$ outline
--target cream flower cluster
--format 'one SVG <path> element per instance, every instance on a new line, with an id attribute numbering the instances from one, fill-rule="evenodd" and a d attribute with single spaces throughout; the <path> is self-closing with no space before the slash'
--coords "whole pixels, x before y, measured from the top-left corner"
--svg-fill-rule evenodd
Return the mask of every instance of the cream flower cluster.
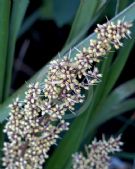
<path id="1" fill-rule="evenodd" d="M 130 35 L 129 29 L 132 25 L 130 23 L 118 21 L 119 22 L 115 24 L 109 21 L 103 25 L 98 25 L 98 27 L 95 31 L 97 32 L 97 40 L 90 40 L 90 44 L 88 48 L 83 48 L 82 51 L 77 49 L 77 53 L 74 59 L 66 56 L 62 59 L 57 59 L 52 61 L 49 66 L 48 75 L 43 85 L 38 82 L 34 84 L 30 84 L 26 93 L 25 94 L 25 99 L 21 102 L 18 97 L 10 107 L 10 116 L 8 121 L 3 132 L 7 133 L 8 139 L 9 141 L 4 143 L 4 153 L 3 164 L 6 169 L 42 169 L 42 166 L 48 156 L 48 152 L 51 146 L 55 144 L 58 137 L 61 132 L 68 129 L 68 123 L 63 120 L 64 115 L 67 110 L 74 112 L 74 108 L 76 103 L 82 103 L 85 97 L 82 93 L 82 89 L 89 89 L 89 85 L 90 86 L 99 82 L 101 75 L 94 63 L 100 62 L 101 58 L 105 55 L 110 51 L 112 45 L 117 49 L 121 44 L 120 40 L 125 37 Z"/>
<path id="2" fill-rule="evenodd" d="M 92 143 L 92 144 L 86 147 L 86 156 L 85 156 L 81 153 L 77 153 L 73 155 L 73 169 L 109 169 L 110 163 L 110 161 L 111 157 L 109 155 L 114 153 L 117 152 L 121 151 L 120 148 L 123 144 L 120 140 L 121 137 L 119 136 L 116 138 L 112 137 L 111 136 L 107 142 L 103 136 L 103 139 L 98 141 L 95 139 Z"/>
<path id="3" fill-rule="evenodd" d="M 99 27 L 94 31 L 99 35 L 96 37 L 106 43 L 111 42 L 109 43 L 113 44 L 116 49 L 119 49 L 120 46 L 123 46 L 123 44 L 120 40 L 122 39 L 120 38 L 126 38 L 127 36 L 131 38 L 130 33 L 131 35 L 131 31 L 129 29 L 132 25 L 133 24 L 128 22 L 124 22 L 120 20 L 116 23 L 118 24 L 114 24 L 113 22 L 109 22 L 109 21 L 106 23 L 102 25 L 99 25 L 98 23 L 97 27 Z"/>
<path id="4" fill-rule="evenodd" d="M 5 156 L 3 159 L 3 165 L 8 169 L 40 169 L 46 158 L 48 158 L 48 154 L 47 154 L 51 146 L 52 145 L 56 144 L 56 139 L 59 138 L 59 134 L 63 131 L 68 129 L 68 123 L 63 120 L 59 120 L 59 117 L 56 116 L 54 117 L 51 112 L 52 111 L 54 113 L 61 112 L 54 107 L 57 107 L 57 105 L 50 107 L 48 102 L 43 99 L 41 87 L 40 88 L 39 83 L 34 83 L 36 84 L 31 84 L 28 86 L 28 90 L 25 94 L 25 98 L 22 104 L 17 97 L 14 103 L 10 105 L 10 109 L 11 109 L 9 120 L 6 125 L 4 132 L 6 132 L 8 136 L 9 142 L 4 143 L 4 150 Z M 41 114 L 43 108 L 44 109 L 48 112 L 42 116 Z M 50 109 L 51 111 L 48 110 L 46 109 Z M 53 124 L 54 122 L 55 120 L 55 124 Z M 65 110 L 60 110 L 63 111 Z"/>

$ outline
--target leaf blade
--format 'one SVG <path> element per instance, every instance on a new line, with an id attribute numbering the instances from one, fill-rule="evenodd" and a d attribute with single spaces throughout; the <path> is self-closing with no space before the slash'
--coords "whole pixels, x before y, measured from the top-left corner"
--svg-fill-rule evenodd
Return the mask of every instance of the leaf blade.
<path id="1" fill-rule="evenodd" d="M 0 84 L 1 82 L 0 87 L 0 102 L 4 101 L 3 100 L 3 92 L 5 83 L 4 80 L 5 73 L 6 67 L 6 58 L 7 54 L 8 40 L 9 23 L 10 7 L 10 1 L 8 0 L 1 0 L 0 3 Z"/>
<path id="2" fill-rule="evenodd" d="M 70 33 L 66 42 L 66 44 L 70 43 L 72 40 L 73 39 L 78 35 L 80 31 L 84 29 L 91 21 L 94 16 L 95 13 L 98 5 L 98 0 L 93 0 L 95 1 L 80 1 L 80 4 L 78 9 L 74 20 L 72 25 Z M 89 16 L 87 12 L 87 11 L 89 11 Z"/>
<path id="3" fill-rule="evenodd" d="M 11 83 L 12 73 L 12 69 L 14 57 L 15 46 L 16 44 L 17 36 L 19 32 L 20 27 L 24 16 L 29 2 L 29 0 L 23 0 L 17 1 L 19 0 L 13 0 L 13 7 L 11 17 L 10 29 L 9 34 L 9 39 L 8 50 L 6 62 L 6 67 L 8 67 L 8 68 L 5 73 L 5 81 L 4 94 L 4 98 L 6 98 L 9 94 L 10 87 Z"/>
<path id="4" fill-rule="evenodd" d="M 85 112 L 85 113 L 78 117 L 72 125 L 70 130 L 71 131 L 66 134 L 64 139 L 63 139 L 61 144 L 59 146 L 55 152 L 55 155 L 52 156 L 52 160 L 50 159 L 52 161 L 47 164 L 51 166 L 49 167 L 47 167 L 47 169 L 51 169 L 52 165 L 50 164 L 53 164 L 53 167 L 60 169 L 63 169 L 63 165 L 64 167 L 71 156 L 71 154 L 77 150 L 80 145 L 86 129 L 88 121 L 88 119 L 91 115 L 91 110 L 89 113 Z M 113 19 L 113 20 L 117 20 L 118 19 L 123 18 L 124 15 L 128 15 L 127 16 L 132 14 L 132 20 L 134 20 L 135 19 L 135 15 L 133 12 L 135 8 L 135 3 L 126 9 L 124 13 L 123 12 Z M 45 78 L 44 76 L 47 71 L 47 67 L 45 65 L 45 69 L 44 67 L 41 72 L 34 76 L 34 80 L 33 78 L 32 81 L 41 81 Z M 82 49 L 83 46 L 88 47 L 89 45 L 89 41 L 91 38 L 95 38 L 95 34 L 93 34 L 87 38 L 77 46 L 77 48 Z M 73 48 L 71 57 L 74 57 L 76 52 L 75 51 Z M 26 89 L 26 87 L 24 87 L 22 91 L 22 95 L 20 96 L 24 97 L 24 92 Z M 66 152 L 66 158 L 65 155 L 65 149 L 68 150 L 72 144 L 73 148 Z M 5 105 L 2 110 L 1 108 L 1 112 L 3 110 L 5 114 Z M 81 133 L 80 135 L 80 130 L 77 126 L 81 126 Z M 72 137 L 72 141 L 71 139 L 71 135 L 72 136 L 74 136 L 74 138 Z M 8 100 L 9 103 L 12 100 Z M 7 113 L 8 115 L 8 111 L 6 109 Z M 7 105 L 7 102 L 4 104 Z M 15 94 L 18 95 L 18 93 Z M 90 106 L 89 109 L 91 108 Z M 74 133 L 73 131 L 74 129 Z M 67 142 L 68 140 L 68 144 Z M 59 153 L 59 157 L 58 155 Z M 58 156 L 58 160 L 57 158 Z M 75 132 L 76 131 L 78 132 Z M 62 145 L 64 146 L 61 146 Z M 63 148 L 60 148 L 61 147 Z M 62 151 L 59 151 L 60 150 Z"/>

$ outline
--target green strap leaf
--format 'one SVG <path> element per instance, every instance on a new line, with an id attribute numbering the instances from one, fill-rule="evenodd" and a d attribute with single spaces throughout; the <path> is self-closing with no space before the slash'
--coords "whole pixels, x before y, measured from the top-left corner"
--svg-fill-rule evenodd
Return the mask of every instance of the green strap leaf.
<path id="1" fill-rule="evenodd" d="M 97 126 L 104 122 L 108 120 L 125 112 L 126 111 L 132 110 L 135 106 L 135 99 L 127 100 L 129 101 L 124 101 L 126 98 L 135 93 L 135 79 L 133 79 L 129 81 L 116 88 L 106 99 L 102 105 L 102 106 L 99 107 L 91 118 L 90 121 L 92 122 L 93 120 L 94 124 L 92 124 Z M 88 125 L 88 131 L 90 130 L 91 126 L 92 125 Z M 129 107 L 128 105 L 129 103 Z"/>
<path id="2" fill-rule="evenodd" d="M 130 160 L 134 160 L 135 158 L 135 153 L 121 152 L 119 153 L 116 154 L 116 155 L 121 158 L 129 159 Z"/>
<path id="3" fill-rule="evenodd" d="M 90 21 L 88 21 L 88 17 L 87 16 L 87 20 L 82 22 L 81 23 L 85 22 L 86 24 L 79 27 L 81 27 L 83 28 L 79 30 L 81 31 L 78 31 L 78 34 L 76 33 L 74 34 L 78 35 L 74 37 L 74 39 L 72 36 L 72 40 L 70 37 L 70 42 L 68 39 L 67 41 L 64 48 L 64 51 L 66 51 L 73 46 L 82 39 L 88 30 L 96 21 L 105 16 L 106 12 L 108 8 L 111 4 L 111 3 L 113 1 L 109 0 L 107 2 L 102 5 L 101 5 L 99 9 L 97 9 L 97 12 L 95 16 L 93 12 L 94 17 L 90 19 L 92 20 Z M 87 2 L 89 6 L 90 1 L 84 1 L 85 3 L 84 8 L 82 8 L 80 9 L 82 13 L 83 12 L 83 13 L 86 11 L 82 11 L 85 9 L 85 6 Z M 74 24 L 71 29 L 71 31 L 75 32 L 76 31 L 75 29 L 77 28 L 77 30 L 79 29 L 77 27 L 74 27 L 74 30 L 73 28 Z M 77 14 L 76 18 L 75 16 L 75 20 L 77 23 L 76 19 L 77 20 L 79 14 Z M 84 14 L 81 14 L 81 18 L 83 15 Z M 78 10 L 79 11 L 79 8 Z"/>
<path id="4" fill-rule="evenodd" d="M 22 23 L 26 10 L 27 9 L 29 0 L 13 0 L 13 4 L 11 16 L 11 20 L 9 33 L 9 37 L 8 52 L 6 62 L 6 67 L 9 69 L 6 69 L 5 76 L 5 80 L 4 84 L 5 82 L 4 93 L 4 98 L 6 98 L 9 94 L 10 87 L 11 83 L 12 73 L 12 69 L 14 57 L 15 46 L 16 44 L 17 36 L 19 32 L 20 27 Z"/>
<path id="5" fill-rule="evenodd" d="M 115 117 L 125 112 L 133 110 L 135 107 L 135 99 L 130 99 L 125 101 L 124 101 L 121 103 L 114 105 L 112 105 L 110 109 L 109 109 L 107 113 L 107 111 L 105 112 L 104 113 L 102 109 L 100 113 L 99 111 L 99 116 L 97 116 L 91 120 L 95 120 L 94 122 L 95 124 L 93 125 L 97 126 L 103 123 L 108 120 L 110 120 L 110 119 Z"/>
<path id="6" fill-rule="evenodd" d="M 10 0 L 0 0 L 0 103 L 2 102 L 3 98 L 3 92 L 5 83 L 4 79 L 5 77 L 4 78 L 6 67 L 6 60 L 7 52 L 8 40 L 9 24 L 10 7 Z"/>
<path id="7" fill-rule="evenodd" d="M 101 110 L 102 111 L 98 112 L 98 115 L 94 116 L 93 115 L 89 121 L 89 125 L 87 125 L 87 131 L 85 133 L 84 139 L 89 138 L 91 133 L 92 133 L 93 129 L 98 127 L 98 126 L 102 124 L 108 120 L 109 120 L 126 112 L 135 109 L 135 99 L 130 99 L 126 100 L 116 105 L 112 105 L 112 108 L 107 111 L 109 112 L 106 112 L 106 113 Z M 127 126 L 128 125 L 132 123 L 132 121 L 129 121 L 131 122 L 125 124 L 116 135 L 123 133 Z"/>
<path id="8" fill-rule="evenodd" d="M 99 3 L 99 0 L 94 0 L 90 1 L 80 1 L 80 5 L 77 11 L 75 18 L 73 22 L 73 25 L 72 25 L 70 33 L 67 40 L 66 44 L 70 43 L 74 38 L 78 36 L 78 35 L 84 28 L 88 27 L 89 23 L 91 23 L 92 18 L 93 20 L 94 15 Z M 89 10 L 89 14 L 88 12 Z"/>

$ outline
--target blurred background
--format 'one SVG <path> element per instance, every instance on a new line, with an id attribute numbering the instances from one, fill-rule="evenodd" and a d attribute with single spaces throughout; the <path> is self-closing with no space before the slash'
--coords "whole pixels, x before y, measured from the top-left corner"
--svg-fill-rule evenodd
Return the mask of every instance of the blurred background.
<path id="1" fill-rule="evenodd" d="M 72 48 L 93 32 L 95 28 L 97 23 L 103 24 L 102 23 L 106 22 L 106 18 L 111 19 L 124 9 L 134 2 L 133 0 L 99 0 L 98 3 L 94 4 L 94 0 L 30 0 L 29 4 L 26 11 L 21 27 L 18 33 L 16 44 L 14 57 L 13 61 L 12 78 L 10 90 L 10 94 L 14 93 L 14 92 L 32 77 L 38 71 L 55 56 L 62 50 L 64 54 L 68 49 Z M 135 116 L 135 109 L 130 110 L 121 115 L 119 115 L 103 124 L 97 129 L 95 134 L 97 138 L 101 138 L 102 134 L 110 135 L 114 135 L 123 132 L 122 139 L 124 141 L 123 152 L 129 152 L 121 155 L 121 160 L 124 160 L 124 164 L 119 158 L 112 159 L 113 164 L 112 168 L 120 169 L 133 168 L 133 166 L 135 155 L 135 122 L 134 124 Z M 112 90 L 121 84 L 135 77 L 135 59 L 134 55 L 135 51 L 135 48 L 133 47 L 124 68 L 121 73 L 114 86 Z M 91 1 L 92 8 L 88 8 L 86 14 L 81 17 L 79 13 L 80 9 L 80 4 L 86 1 Z M 80 27 L 77 21 L 77 16 L 81 18 L 84 23 L 84 25 Z M 78 24 L 76 32 L 71 31 L 76 20 L 77 25 Z M 87 17 L 91 14 L 91 17 L 88 21 Z M 130 97 L 131 99 L 135 96 L 133 93 Z M 86 18 L 87 22 L 84 22 Z M 125 18 L 126 21 L 126 15 Z"/>

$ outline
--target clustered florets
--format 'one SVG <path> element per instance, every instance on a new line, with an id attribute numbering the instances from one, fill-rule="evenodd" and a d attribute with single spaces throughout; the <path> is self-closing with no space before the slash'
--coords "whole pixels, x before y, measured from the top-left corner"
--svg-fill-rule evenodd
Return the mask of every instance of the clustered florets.
<path id="1" fill-rule="evenodd" d="M 90 40 L 90 46 L 87 48 L 85 48 L 81 51 L 77 49 L 76 57 L 72 59 L 66 56 L 62 59 L 53 60 L 49 66 L 48 75 L 43 86 L 39 83 L 31 84 L 28 86 L 28 90 L 25 94 L 25 98 L 22 102 L 17 98 L 14 103 L 10 105 L 10 115 L 9 120 L 6 125 L 4 131 L 7 134 L 9 141 L 4 144 L 4 152 L 3 165 L 8 169 L 41 169 L 43 164 L 48 156 L 48 152 L 52 144 L 56 144 L 56 140 L 61 132 L 68 129 L 68 123 L 63 120 L 64 115 L 67 110 L 74 112 L 74 107 L 76 103 L 82 103 L 85 97 L 82 93 L 82 89 L 89 89 L 89 85 L 90 86 L 99 82 L 101 75 L 94 63 L 100 62 L 101 58 L 105 55 L 110 51 L 112 44 L 116 49 L 122 44 L 120 41 L 123 37 L 130 36 L 129 28 L 132 27 L 130 23 L 118 21 L 117 25 L 108 21 L 107 23 L 99 26 L 95 31 L 97 34 L 97 40 Z"/>
<path id="2" fill-rule="evenodd" d="M 123 44 L 120 40 L 123 38 L 126 38 L 127 36 L 131 38 L 130 33 L 131 35 L 131 31 L 129 29 L 132 25 L 133 24 L 128 22 L 124 22 L 120 20 L 116 23 L 118 24 L 114 24 L 113 22 L 109 22 L 109 21 L 106 23 L 102 25 L 99 25 L 98 23 L 96 30 L 94 31 L 98 34 L 97 38 L 101 40 L 102 40 L 102 42 L 106 43 L 111 42 L 109 43 L 113 44 L 116 49 L 119 49 L 120 46 L 123 46 Z"/>
<path id="3" fill-rule="evenodd" d="M 95 138 L 91 145 L 86 146 L 86 156 L 83 155 L 83 153 L 75 153 L 73 156 L 73 169 L 109 169 L 110 163 L 110 158 L 111 160 L 110 154 L 121 151 L 120 146 L 124 145 L 123 144 L 120 140 L 121 137 L 119 136 L 116 138 L 110 137 L 108 141 L 107 142 L 103 136 L 103 139 L 98 141 Z"/>
<path id="4" fill-rule="evenodd" d="M 28 91 L 25 93 L 26 95 L 24 100 L 22 104 L 17 97 L 16 101 L 10 106 L 11 110 L 9 120 L 6 125 L 4 132 L 6 132 L 8 136 L 9 142 L 5 143 L 4 142 L 4 147 L 5 157 L 3 160 L 3 165 L 8 169 L 32 169 L 42 168 L 42 165 L 46 158 L 48 158 L 48 154 L 47 154 L 50 148 L 50 146 L 56 144 L 56 140 L 61 132 L 68 129 L 68 122 L 67 124 L 64 120 L 60 120 L 59 121 L 60 117 L 55 115 L 54 117 L 53 113 L 57 113 L 57 105 L 51 108 L 47 102 L 41 97 L 42 93 L 42 91 L 40 88 L 39 83 L 34 83 L 36 84 L 30 84 L 28 87 Z M 45 110 L 46 114 L 42 115 L 39 114 Z M 55 125 L 51 122 L 56 121 Z M 48 111 L 49 107 L 52 112 Z"/>

